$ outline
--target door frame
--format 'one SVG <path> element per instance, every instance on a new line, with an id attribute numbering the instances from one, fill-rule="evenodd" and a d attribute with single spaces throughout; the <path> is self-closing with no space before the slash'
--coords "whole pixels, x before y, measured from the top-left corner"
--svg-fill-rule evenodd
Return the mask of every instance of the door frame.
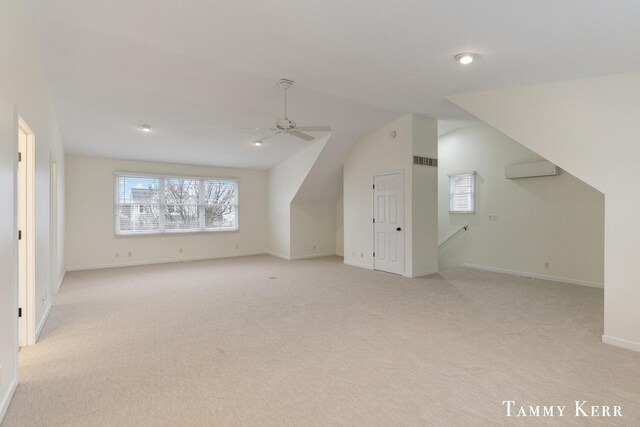
<path id="1" fill-rule="evenodd" d="M 372 188 L 371 199 L 372 203 L 371 207 L 372 219 L 375 218 L 375 177 L 382 176 L 400 174 L 403 185 L 403 216 L 402 220 L 403 224 L 403 228 L 406 232 L 406 187 L 405 174 L 404 170 L 391 170 L 393 171 L 376 172 L 371 175 L 371 190 Z M 403 239 L 403 258 L 402 262 L 403 270 L 400 274 L 404 276 L 406 273 L 406 238 Z M 371 226 L 372 224 L 372 255 L 375 251 L 375 224 L 372 220 Z M 372 269 L 378 271 L 385 271 L 381 270 L 376 270 L 375 263 L 376 265 L 375 255 L 372 258 Z M 406 233 L 403 235 L 406 237 Z"/>
<path id="2" fill-rule="evenodd" d="M 58 166 L 57 159 L 54 153 L 50 151 L 50 259 L 50 285 L 49 294 L 54 295 L 58 290 L 58 263 L 57 265 L 58 257 Z"/>
<path id="3" fill-rule="evenodd" d="M 20 150 L 19 140 L 21 131 L 26 134 L 26 148 L 21 160 L 25 168 L 26 178 L 24 190 L 25 194 L 24 230 L 21 231 L 26 247 L 24 260 L 19 256 L 20 250 L 17 236 L 20 229 L 19 189 L 19 165 L 16 161 L 14 190 L 16 194 L 16 203 L 14 207 L 16 246 L 16 256 L 17 278 L 16 282 L 18 300 L 16 306 L 16 317 L 18 317 L 18 309 L 22 302 L 22 316 L 24 324 L 24 330 L 20 335 L 20 320 L 18 320 L 18 346 L 26 346 L 34 344 L 36 340 L 35 289 L 35 163 L 35 134 L 24 119 L 18 115 L 16 126 L 16 157 L 17 161 Z M 21 292 L 24 292 L 24 299 L 20 301 Z"/>

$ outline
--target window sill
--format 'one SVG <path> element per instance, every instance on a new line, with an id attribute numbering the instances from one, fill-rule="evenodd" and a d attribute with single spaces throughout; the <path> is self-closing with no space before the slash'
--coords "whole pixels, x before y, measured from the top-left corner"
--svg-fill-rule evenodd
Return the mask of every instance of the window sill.
<path id="1" fill-rule="evenodd" d="M 172 236 L 195 235 L 201 235 L 221 233 L 238 232 L 240 228 L 235 228 L 231 229 L 207 230 L 181 230 L 145 232 L 118 233 L 114 233 L 114 237 L 118 238 L 125 237 L 159 237 Z"/>

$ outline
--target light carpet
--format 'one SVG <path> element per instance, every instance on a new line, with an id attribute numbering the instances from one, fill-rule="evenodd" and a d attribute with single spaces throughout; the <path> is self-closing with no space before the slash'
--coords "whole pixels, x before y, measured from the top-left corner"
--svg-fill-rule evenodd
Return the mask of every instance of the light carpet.
<path id="1" fill-rule="evenodd" d="M 21 382 L 2 426 L 315 426 L 344 425 L 378 426 L 447 425 L 640 425 L 640 354 L 602 344 L 603 290 L 466 269 L 451 270 L 425 278 L 411 279 L 346 266 L 336 257 L 288 262 L 268 256 L 250 257 L 68 273 L 38 344 L 20 351 Z M 527 405 L 569 405 L 564 418 L 505 418 L 504 399 Z M 574 400 L 622 406 L 622 419 L 577 419 L 570 413 Z"/>

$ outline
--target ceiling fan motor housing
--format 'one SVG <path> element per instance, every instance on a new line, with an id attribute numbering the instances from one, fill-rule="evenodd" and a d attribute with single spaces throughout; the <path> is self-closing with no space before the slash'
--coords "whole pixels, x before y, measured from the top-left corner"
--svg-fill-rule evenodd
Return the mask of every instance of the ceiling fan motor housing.
<path id="1" fill-rule="evenodd" d="M 289 119 L 285 118 L 283 119 L 278 119 L 276 123 L 276 127 L 281 130 L 290 130 L 296 127 L 296 126 L 295 122 Z"/>

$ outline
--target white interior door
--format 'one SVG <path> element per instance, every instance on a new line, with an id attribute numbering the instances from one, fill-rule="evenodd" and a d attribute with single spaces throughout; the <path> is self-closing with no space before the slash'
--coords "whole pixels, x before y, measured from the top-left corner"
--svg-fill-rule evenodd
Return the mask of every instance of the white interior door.
<path id="1" fill-rule="evenodd" d="M 374 269 L 397 274 L 404 274 L 404 190 L 403 175 L 399 173 L 374 176 L 374 254 Z"/>

